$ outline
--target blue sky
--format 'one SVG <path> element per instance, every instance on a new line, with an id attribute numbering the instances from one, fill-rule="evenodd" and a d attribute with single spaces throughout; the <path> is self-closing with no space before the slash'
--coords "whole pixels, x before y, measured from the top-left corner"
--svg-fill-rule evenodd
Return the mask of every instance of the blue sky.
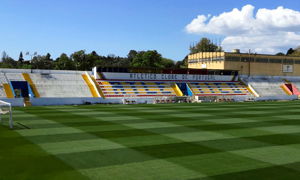
<path id="1" fill-rule="evenodd" d="M 230 11 L 234 8 L 240 9 L 247 4 L 253 5 L 256 9 L 261 8 L 273 9 L 282 6 L 296 11 L 300 11 L 300 2 L 293 0 L 279 1 L 281 0 L 265 1 L 259 0 L 255 1 L 235 0 L 214 1 L 202 0 L 149 0 L 145 1 L 139 0 L 50 0 L 0 0 L 0 52 L 5 51 L 12 57 L 17 58 L 20 51 L 24 52 L 28 51 L 32 52 L 36 51 L 40 54 L 44 54 L 48 52 L 55 58 L 65 51 L 68 54 L 78 50 L 84 49 L 88 52 L 94 50 L 103 55 L 113 54 L 121 56 L 126 56 L 129 50 L 133 49 L 138 50 L 146 50 L 153 49 L 157 50 L 165 57 L 181 61 L 188 52 L 189 45 L 203 37 L 209 37 L 213 39 L 218 39 L 215 37 L 225 37 L 221 34 L 197 33 L 188 33 L 185 29 L 190 22 L 199 15 L 218 15 L 224 12 Z"/>

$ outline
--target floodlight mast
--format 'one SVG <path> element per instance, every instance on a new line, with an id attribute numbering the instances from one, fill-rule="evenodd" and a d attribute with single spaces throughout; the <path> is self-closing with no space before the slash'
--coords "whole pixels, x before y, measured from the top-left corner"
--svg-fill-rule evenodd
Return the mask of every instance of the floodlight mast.
<path id="1" fill-rule="evenodd" d="M 33 57 L 37 56 L 37 52 L 34 52 L 32 55 L 29 51 L 25 53 L 26 56 L 30 56 L 31 59 L 29 60 L 32 61 L 33 59 Z"/>

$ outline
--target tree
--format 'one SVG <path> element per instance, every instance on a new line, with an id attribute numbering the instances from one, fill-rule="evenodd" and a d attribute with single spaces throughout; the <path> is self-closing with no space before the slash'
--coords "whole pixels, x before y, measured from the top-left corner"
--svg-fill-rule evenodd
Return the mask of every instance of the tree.
<path id="1" fill-rule="evenodd" d="M 148 51 L 142 51 L 138 52 L 134 58 L 133 59 L 131 63 L 131 67 L 149 68 L 161 68 L 163 66 L 162 63 L 162 58 L 161 54 L 160 54 L 155 50 L 150 50 Z"/>
<path id="2" fill-rule="evenodd" d="M 203 38 L 195 45 L 190 47 L 190 54 L 192 54 L 200 52 L 213 52 L 222 51 L 222 49 L 223 48 L 219 47 L 213 43 L 207 38 Z"/>
<path id="3" fill-rule="evenodd" d="M 161 63 L 163 68 L 174 68 L 175 64 L 173 60 L 166 58 L 162 58 L 162 62 Z"/>
<path id="4" fill-rule="evenodd" d="M 286 54 L 286 55 L 290 55 L 294 53 L 295 52 L 293 48 L 290 48 L 290 50 L 289 48 Z"/>
<path id="5" fill-rule="evenodd" d="M 6 68 L 16 68 L 17 66 L 17 62 L 12 58 L 8 56 L 9 57 L 7 57 L 3 59 L 2 58 L 2 63 L 1 67 Z"/>
<path id="6" fill-rule="evenodd" d="M 290 55 L 292 56 L 300 56 L 300 51 L 296 51 L 292 54 Z"/>
<path id="7" fill-rule="evenodd" d="M 96 63 L 99 58 L 99 55 L 95 52 L 97 51 L 92 51 L 92 52 L 86 55 L 86 65 L 88 69 L 92 69 L 96 64 Z"/>
<path id="8" fill-rule="evenodd" d="M 1 57 L 1 61 L 2 61 L 8 57 L 7 53 L 4 51 L 3 50 Z"/>
<path id="9" fill-rule="evenodd" d="M 130 50 L 127 56 L 128 60 L 131 62 L 135 57 L 138 53 L 136 50 Z"/>
<path id="10" fill-rule="evenodd" d="M 298 48 L 295 48 L 293 54 L 292 52 L 292 56 L 300 56 L 300 46 L 296 47 Z"/>
<path id="11" fill-rule="evenodd" d="M 39 55 L 35 51 L 32 55 L 28 52 L 24 53 L 32 58 L 30 61 L 25 61 L 24 58 L 23 52 L 20 52 L 19 57 L 17 61 L 12 58 L 4 51 L 1 58 L 0 67 L 8 68 L 37 69 L 48 69 L 71 70 L 91 70 L 94 66 L 103 67 L 123 67 L 158 68 L 171 68 L 175 67 L 175 63 L 173 60 L 165 58 L 155 50 L 142 51 L 130 50 L 127 57 L 122 57 L 111 54 L 106 56 L 102 56 L 98 55 L 96 51 L 86 54 L 85 50 L 81 50 L 75 52 L 69 56 L 64 53 L 59 56 L 54 62 L 52 58 L 50 52 L 45 55 Z M 181 67 L 177 61 L 176 66 Z"/>
<path id="12" fill-rule="evenodd" d="M 75 67 L 74 62 L 67 56 L 68 55 L 64 53 L 62 54 L 61 54 L 59 58 L 58 57 L 55 63 L 55 69 L 62 70 L 71 70 L 75 69 Z"/>
<path id="13" fill-rule="evenodd" d="M 281 52 L 280 52 L 274 55 L 278 56 L 285 56 L 285 54 Z"/>
<path id="14" fill-rule="evenodd" d="M 181 61 L 177 61 L 175 65 L 176 68 L 187 68 L 188 66 L 188 56 L 184 56 L 186 57 Z"/>
<path id="15" fill-rule="evenodd" d="M 288 56 L 300 56 L 300 46 L 297 47 L 293 49 L 293 48 L 288 49 L 287 53 L 285 54 Z"/>
<path id="16" fill-rule="evenodd" d="M 48 52 L 46 56 L 44 56 L 38 55 L 33 57 L 32 61 L 31 62 L 32 68 L 35 69 L 52 69 L 53 67 L 53 59 L 52 61 L 51 56 Z"/>
<path id="17" fill-rule="evenodd" d="M 49 53 L 47 53 L 45 57 L 46 60 L 51 60 L 51 54 Z"/>
<path id="18" fill-rule="evenodd" d="M 73 60 L 75 65 L 76 70 L 88 70 L 87 66 L 86 57 L 85 50 L 81 50 L 76 52 L 75 52 L 72 54 L 71 55 L 72 62 Z"/>
<path id="19" fill-rule="evenodd" d="M 13 58 L 9 57 L 9 56 L 4 50 L 2 53 L 1 62 L 2 60 L 1 65 L 1 67 L 4 68 L 15 68 L 17 67 L 17 63 Z"/>
<path id="20" fill-rule="evenodd" d="M 17 62 L 13 59 L 10 57 L 6 57 L 8 58 L 3 59 L 2 63 L 2 67 L 5 68 L 16 68 L 17 66 Z"/>
<path id="21" fill-rule="evenodd" d="M 23 57 L 23 53 L 21 52 L 20 52 L 18 61 L 21 63 L 23 63 L 24 59 Z"/>

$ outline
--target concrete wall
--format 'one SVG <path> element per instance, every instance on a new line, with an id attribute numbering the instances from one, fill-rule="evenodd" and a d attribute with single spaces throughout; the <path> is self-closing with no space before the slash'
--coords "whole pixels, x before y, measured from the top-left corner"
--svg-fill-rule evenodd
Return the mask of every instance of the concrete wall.
<path id="1" fill-rule="evenodd" d="M 77 73 L 82 74 L 86 72 L 84 71 L 80 71 L 64 70 L 50 70 L 34 69 L 12 69 L 4 68 L 0 68 L 0 72 L 3 73 L 34 73 L 51 74 L 75 74 Z"/>
<path id="2" fill-rule="evenodd" d="M 112 99 L 94 98 L 31 98 L 31 104 L 34 106 L 38 106 L 57 105 L 78 105 L 88 103 L 94 104 L 99 103 L 112 103 L 121 104 L 123 100 L 119 99 Z"/>
<path id="3" fill-rule="evenodd" d="M 298 98 L 299 97 L 295 95 L 287 96 L 289 95 L 284 95 L 282 96 L 272 96 L 260 97 L 256 97 L 255 100 L 258 101 L 265 101 L 276 100 L 274 101 L 283 100 L 287 100 L 285 101 L 292 100 L 297 100 Z"/>
<path id="4" fill-rule="evenodd" d="M 123 99 L 121 98 L 110 99 L 96 98 L 31 98 L 31 104 L 34 106 L 39 106 L 58 105 L 77 105 L 89 103 L 94 104 L 123 104 Z M 126 100 L 134 101 L 138 104 L 143 103 L 153 103 L 154 98 L 129 98 Z"/>
<path id="5" fill-rule="evenodd" d="M 239 75 L 240 78 L 242 78 L 247 81 L 250 79 L 264 79 L 279 80 L 283 80 L 296 81 L 300 81 L 300 76 L 269 76 L 255 75 L 251 75 L 250 77 L 247 75 Z"/>
<path id="6" fill-rule="evenodd" d="M 239 74 L 246 75 L 256 75 L 275 76 L 300 76 L 300 64 L 294 64 L 293 67 L 294 68 L 293 72 L 289 73 L 282 72 L 283 64 L 275 63 L 270 63 L 246 62 L 239 62 L 225 61 L 224 64 L 224 69 L 233 70 L 238 70 L 239 72 Z M 249 72 L 250 70 L 250 74 Z"/>
<path id="7" fill-rule="evenodd" d="M 82 74 L 49 74 L 45 75 L 36 73 L 30 73 L 30 76 L 37 89 L 37 90 L 40 95 L 40 97 L 92 97 L 92 95 L 88 86 L 82 77 Z"/>
<path id="8" fill-rule="evenodd" d="M 22 98 L 0 98 L 0 100 L 10 103 L 11 103 L 12 106 L 18 106 L 23 107 L 24 105 L 24 99 Z"/>

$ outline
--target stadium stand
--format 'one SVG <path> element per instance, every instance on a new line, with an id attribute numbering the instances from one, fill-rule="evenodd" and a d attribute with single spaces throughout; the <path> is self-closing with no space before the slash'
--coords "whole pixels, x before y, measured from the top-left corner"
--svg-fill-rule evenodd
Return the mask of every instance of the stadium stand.
<path id="1" fill-rule="evenodd" d="M 291 79 L 290 81 L 286 80 L 286 81 L 287 82 L 282 85 L 284 90 L 288 92 L 291 95 L 298 95 L 299 97 L 300 93 L 299 89 L 300 87 L 300 80 L 296 79 Z"/>
<path id="2" fill-rule="evenodd" d="M 24 99 L 24 103 L 34 102 L 40 104 L 44 101 L 52 101 L 54 105 L 61 98 L 70 103 L 75 101 L 80 103 L 91 102 L 116 102 L 122 98 L 130 102 L 145 102 L 145 100 L 159 100 L 172 102 L 179 100 L 183 102 L 185 98 L 195 98 L 200 97 L 200 100 L 206 100 L 201 98 L 223 99 L 237 101 L 243 101 L 256 98 L 264 100 L 273 99 L 291 99 L 299 96 L 300 78 L 286 77 L 250 76 L 241 76 L 233 80 L 232 75 L 211 75 L 169 74 L 108 72 L 103 76 L 94 76 L 102 73 L 95 72 L 92 77 L 90 72 L 78 71 L 63 71 L 41 70 L 24 70 L 2 69 L 0 72 L 0 97 L 8 99 Z M 108 98 L 107 100 L 100 100 Z"/>
<path id="3" fill-rule="evenodd" d="M 99 85 L 105 97 L 111 97 L 138 96 L 136 97 L 143 96 L 176 96 L 176 93 L 172 87 L 174 83 L 154 81 L 153 82 L 131 81 L 114 81 L 102 80 L 98 80 Z"/>
<path id="4" fill-rule="evenodd" d="M 277 78 L 259 77 L 253 77 L 246 79 L 244 77 L 244 81 L 247 81 L 248 85 L 249 83 L 259 95 L 264 97 L 271 96 L 282 96 L 287 95 L 281 87 L 284 83 L 283 79 Z"/>
<path id="5" fill-rule="evenodd" d="M 14 97 L 10 84 L 9 86 L 9 81 L 5 73 L 0 73 L 0 97 L 3 98 L 14 98 Z M 11 75 L 12 79 L 18 79 L 16 80 L 23 78 L 21 77 L 17 74 L 16 73 Z"/>
<path id="6" fill-rule="evenodd" d="M 4 87 L 6 83 L 7 85 L 7 81 L 4 75 L 4 73 L 0 73 L 0 84 L 1 82 L 0 89 L 0 97 L 7 97 L 5 91 L 5 87 Z"/>
<path id="7" fill-rule="evenodd" d="M 23 77 L 22 73 L 5 73 L 4 76 L 6 76 L 7 80 L 12 81 L 25 81 L 24 77 Z"/>
<path id="8" fill-rule="evenodd" d="M 190 82 L 189 85 L 194 94 L 194 95 L 203 96 L 214 95 L 212 96 L 223 95 L 248 95 L 250 94 L 245 85 L 244 85 L 240 82 Z"/>
<path id="9" fill-rule="evenodd" d="M 30 76 L 39 93 L 40 97 L 93 97 L 86 83 L 82 77 L 82 74 L 45 74 L 31 73 Z"/>
<path id="10" fill-rule="evenodd" d="M 6 95 L 3 85 L 1 83 L 0 88 L 0 97 L 6 97 Z"/>

